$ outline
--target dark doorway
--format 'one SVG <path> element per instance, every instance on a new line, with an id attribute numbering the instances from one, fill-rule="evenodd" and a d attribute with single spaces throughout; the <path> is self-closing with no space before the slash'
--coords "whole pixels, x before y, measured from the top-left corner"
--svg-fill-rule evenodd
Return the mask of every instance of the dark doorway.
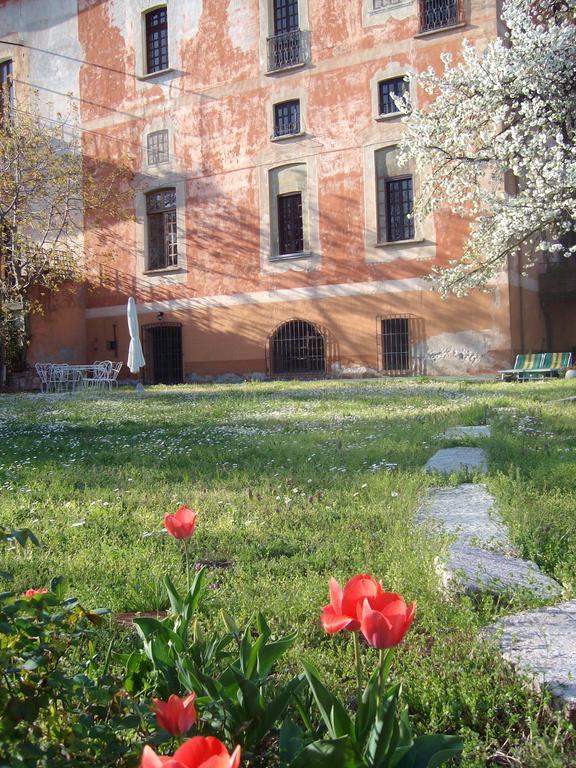
<path id="1" fill-rule="evenodd" d="M 325 340 L 323 334 L 311 323 L 301 320 L 291 320 L 278 327 L 270 339 L 270 353 L 271 371 L 272 375 L 285 374 L 324 374 L 326 365 L 325 358 Z"/>
<path id="2" fill-rule="evenodd" d="M 182 330 L 181 325 L 164 323 L 157 325 L 143 327 L 144 354 L 146 362 L 144 369 L 144 384 L 173 384 L 182 383 L 183 379 L 182 350 Z"/>

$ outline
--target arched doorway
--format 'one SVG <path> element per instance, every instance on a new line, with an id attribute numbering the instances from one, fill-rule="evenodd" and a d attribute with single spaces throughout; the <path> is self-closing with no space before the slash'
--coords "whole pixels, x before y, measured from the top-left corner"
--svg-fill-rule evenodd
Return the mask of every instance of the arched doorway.
<path id="1" fill-rule="evenodd" d="M 326 367 L 326 345 L 324 335 L 316 326 L 309 322 L 298 319 L 292 319 L 282 324 L 274 331 L 269 340 L 269 354 L 271 375 L 292 374 L 324 374 Z"/>

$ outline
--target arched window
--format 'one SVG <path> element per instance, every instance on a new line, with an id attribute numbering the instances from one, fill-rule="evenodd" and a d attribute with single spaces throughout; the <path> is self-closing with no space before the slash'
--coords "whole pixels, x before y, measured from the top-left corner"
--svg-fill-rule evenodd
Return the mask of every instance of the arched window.
<path id="1" fill-rule="evenodd" d="M 272 374 L 319 374 L 325 372 L 326 362 L 326 345 L 324 336 L 320 330 L 311 323 L 303 320 L 294 319 L 286 322 L 276 329 L 270 338 L 270 362 Z"/>

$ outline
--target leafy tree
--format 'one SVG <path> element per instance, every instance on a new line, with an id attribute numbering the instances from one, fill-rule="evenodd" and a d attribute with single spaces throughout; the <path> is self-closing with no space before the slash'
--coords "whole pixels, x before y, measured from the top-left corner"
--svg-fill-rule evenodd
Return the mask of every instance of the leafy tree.
<path id="1" fill-rule="evenodd" d="M 128 170 L 125 164 L 87 156 L 74 114 L 48 121 L 34 111 L 16 108 L 5 88 L 1 101 L 2 113 L 0 124 L 0 323 L 0 367 L 5 356 L 7 335 L 14 346 L 14 328 L 20 337 L 16 340 L 24 361 L 28 339 L 28 320 L 30 313 L 42 311 L 42 297 L 48 292 L 54 292 L 64 283 L 81 281 L 86 275 L 86 257 L 83 237 L 86 226 L 98 229 L 106 240 L 106 223 L 123 214 L 128 186 Z"/>
<path id="2" fill-rule="evenodd" d="M 436 74 L 431 68 L 414 77 L 429 101 L 406 117 L 407 129 L 401 146 L 403 161 L 412 160 L 424 178 L 422 194 L 415 213 L 423 216 L 443 206 L 472 219 L 470 234 L 463 256 L 446 268 L 434 271 L 440 291 L 462 294 L 484 284 L 505 266 L 508 257 L 523 252 L 525 268 L 535 263 L 541 250 L 576 257 L 576 24 L 576 0 L 506 0 L 502 11 L 505 33 L 479 50 L 465 40 L 457 64 L 449 53 L 442 54 L 443 74 Z"/>

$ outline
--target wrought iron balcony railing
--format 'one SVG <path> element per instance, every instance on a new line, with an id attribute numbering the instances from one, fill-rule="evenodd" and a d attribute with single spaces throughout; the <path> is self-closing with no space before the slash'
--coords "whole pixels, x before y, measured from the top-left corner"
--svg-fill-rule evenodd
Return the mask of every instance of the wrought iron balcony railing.
<path id="1" fill-rule="evenodd" d="M 420 0 L 420 32 L 423 33 L 442 29 L 460 24 L 464 22 L 463 4 L 462 0 Z"/>
<path id="2" fill-rule="evenodd" d="M 304 39 L 302 31 L 297 29 L 268 38 L 268 71 L 273 72 L 305 63 Z"/>

